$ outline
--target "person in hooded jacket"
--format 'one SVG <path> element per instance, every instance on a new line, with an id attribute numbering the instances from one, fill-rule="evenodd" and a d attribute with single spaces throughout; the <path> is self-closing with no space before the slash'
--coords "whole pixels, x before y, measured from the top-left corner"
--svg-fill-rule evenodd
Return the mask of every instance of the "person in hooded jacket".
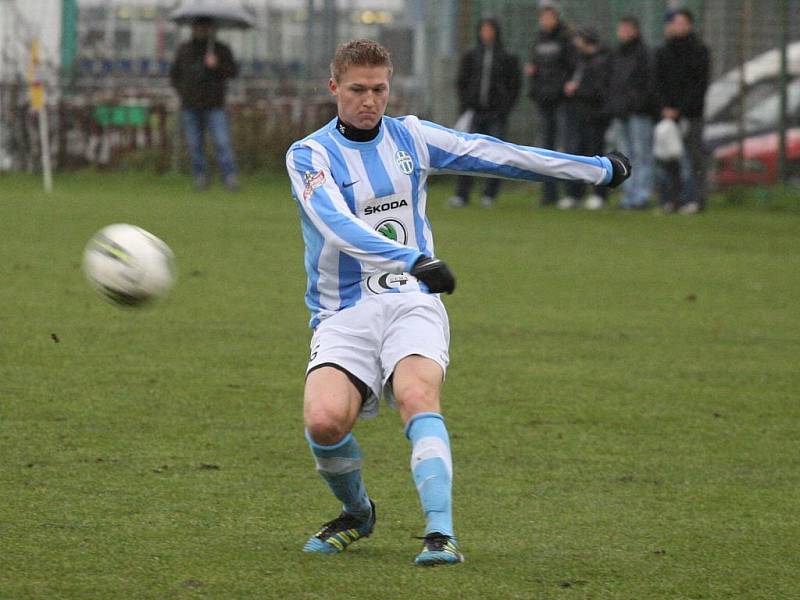
<path id="1" fill-rule="evenodd" d="M 703 142 L 704 113 L 705 97 L 709 83 L 711 63 L 709 49 L 694 32 L 694 16 L 688 9 L 681 9 L 667 14 L 665 31 L 667 38 L 665 44 L 657 50 L 655 60 L 655 86 L 661 118 L 675 120 L 685 125 L 684 143 L 685 153 L 684 165 L 688 165 L 688 175 L 674 170 L 659 169 L 661 199 L 663 211 L 670 212 L 677 210 L 683 214 L 694 214 L 704 210 L 706 202 L 706 152 Z M 675 195 L 671 190 L 681 190 Z"/>
<path id="2" fill-rule="evenodd" d="M 461 113 L 472 111 L 472 117 L 469 132 L 487 134 L 501 139 L 505 135 L 509 114 L 518 98 L 521 82 L 521 73 L 517 57 L 507 52 L 503 46 L 500 27 L 497 19 L 485 18 L 480 21 L 478 28 L 478 45 L 462 55 L 457 78 L 457 90 Z M 459 176 L 455 193 L 447 202 L 452 209 L 467 206 L 475 177 Z M 487 178 L 481 198 L 481 205 L 488 208 L 494 206 L 500 187 L 500 178 Z"/>
<path id="3" fill-rule="evenodd" d="M 529 60 L 525 66 L 525 73 L 528 78 L 528 94 L 538 108 L 542 130 L 542 138 L 539 143 L 542 148 L 556 149 L 559 142 L 563 142 L 565 124 L 568 119 L 564 113 L 564 86 L 573 73 L 575 64 L 575 53 L 570 28 L 561 19 L 558 3 L 553 0 L 540 0 L 538 16 L 539 29 L 536 38 L 531 47 Z M 559 196 L 558 183 L 554 181 L 548 181 L 543 184 L 542 206 L 555 205 Z"/>
<path id="4" fill-rule="evenodd" d="M 577 51 L 576 67 L 571 79 L 564 84 L 564 94 L 567 99 L 570 119 L 567 125 L 567 148 L 569 153 L 580 153 L 586 155 L 600 155 L 604 153 L 605 135 L 609 122 L 603 108 L 607 97 L 608 83 L 609 53 L 602 44 L 598 33 L 594 28 L 586 27 L 578 30 L 573 40 Z M 586 186 L 583 182 L 570 181 L 566 183 L 566 196 L 558 200 L 558 208 L 569 209 L 577 205 L 583 197 Z M 600 186 L 593 186 L 583 206 L 590 210 L 597 210 L 603 207 L 607 199 L 607 190 Z"/>
<path id="5" fill-rule="evenodd" d="M 607 97 L 605 111 L 612 120 L 612 128 L 623 150 L 631 159 L 633 170 L 632 176 L 623 186 L 623 197 L 620 203 L 620 209 L 642 209 L 648 206 L 653 185 L 653 131 L 656 106 L 653 85 L 653 61 L 649 50 L 641 38 L 640 24 L 636 17 L 626 16 L 618 21 L 616 33 L 619 44 L 612 53 L 610 59 L 609 87 Z"/>

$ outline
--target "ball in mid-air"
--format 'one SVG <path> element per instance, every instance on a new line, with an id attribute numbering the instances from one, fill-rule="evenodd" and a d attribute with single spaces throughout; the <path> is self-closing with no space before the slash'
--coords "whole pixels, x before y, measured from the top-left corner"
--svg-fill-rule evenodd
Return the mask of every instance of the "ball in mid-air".
<path id="1" fill-rule="evenodd" d="M 175 280 L 174 257 L 172 251 L 161 239 L 139 227 L 127 224 L 114 224 L 101 229 L 89 241 L 83 254 L 83 268 L 88 279 L 96 289 L 112 303 L 123 306 L 139 306 L 166 296 Z"/>

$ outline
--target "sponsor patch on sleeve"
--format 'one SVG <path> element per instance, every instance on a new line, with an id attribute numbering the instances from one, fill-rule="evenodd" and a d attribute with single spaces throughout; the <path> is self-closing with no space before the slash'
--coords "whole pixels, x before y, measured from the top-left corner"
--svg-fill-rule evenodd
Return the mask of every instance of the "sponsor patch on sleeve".
<path id="1" fill-rule="evenodd" d="M 323 185 L 325 181 L 325 175 L 323 169 L 316 172 L 312 171 L 305 171 L 304 176 L 305 187 L 304 188 L 303 197 L 304 201 L 308 201 L 315 189 Z"/>

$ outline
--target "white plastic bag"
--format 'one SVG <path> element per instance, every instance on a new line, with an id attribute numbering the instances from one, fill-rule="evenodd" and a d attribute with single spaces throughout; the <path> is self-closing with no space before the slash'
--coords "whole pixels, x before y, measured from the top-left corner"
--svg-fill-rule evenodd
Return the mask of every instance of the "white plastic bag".
<path id="1" fill-rule="evenodd" d="M 454 130 L 465 132 L 470 132 L 471 130 L 475 112 L 473 109 L 466 109 L 460 116 L 456 122 L 453 127 Z"/>
<path id="2" fill-rule="evenodd" d="M 681 130 L 677 122 L 672 119 L 664 118 L 658 122 L 655 128 L 654 133 L 653 155 L 657 160 L 666 161 L 671 161 L 680 159 L 684 152 L 684 145 Z"/>

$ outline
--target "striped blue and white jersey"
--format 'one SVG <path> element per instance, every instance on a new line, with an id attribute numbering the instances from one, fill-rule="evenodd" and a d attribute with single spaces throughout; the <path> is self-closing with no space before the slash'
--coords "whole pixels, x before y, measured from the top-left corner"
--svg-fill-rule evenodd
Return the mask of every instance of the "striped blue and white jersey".
<path id="1" fill-rule="evenodd" d="M 459 173 L 544 182 L 548 178 L 581 180 L 595 185 L 611 181 L 612 167 L 608 158 L 577 156 L 509 143 L 484 135 L 458 132 L 412 116 L 393 118 L 384 116 L 376 139 L 366 142 L 353 142 L 336 129 L 336 118 L 314 133 L 292 145 L 287 154 L 287 167 L 294 197 L 299 207 L 305 250 L 305 266 L 308 276 L 306 302 L 311 314 L 310 327 L 315 328 L 322 320 L 372 294 L 417 291 L 427 292 L 427 288 L 407 273 L 421 256 L 435 256 L 433 235 L 426 213 L 427 176 L 437 173 Z"/>

